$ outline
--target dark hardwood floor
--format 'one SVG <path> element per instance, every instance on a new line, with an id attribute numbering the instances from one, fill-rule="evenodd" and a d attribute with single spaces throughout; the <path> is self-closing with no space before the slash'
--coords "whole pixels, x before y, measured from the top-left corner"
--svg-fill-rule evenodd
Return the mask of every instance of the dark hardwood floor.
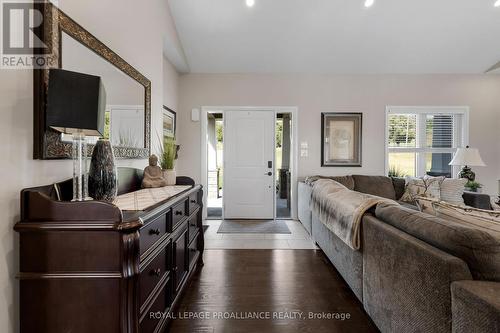
<path id="1" fill-rule="evenodd" d="M 264 333 L 279 332 L 291 333 L 298 332 L 379 332 L 355 296 L 321 251 L 309 250 L 207 250 L 204 254 L 205 265 L 194 276 L 191 284 L 183 298 L 178 310 L 178 318 L 173 321 L 169 328 L 171 333 L 252 332 Z M 309 312 L 317 315 L 326 314 L 349 315 L 350 319 L 309 319 Z M 189 315 L 206 316 L 207 318 L 188 318 Z M 221 319 L 222 316 L 238 316 L 238 318 Z M 252 320 L 252 316 L 259 317 Z M 272 318 L 276 316 L 283 318 Z"/>

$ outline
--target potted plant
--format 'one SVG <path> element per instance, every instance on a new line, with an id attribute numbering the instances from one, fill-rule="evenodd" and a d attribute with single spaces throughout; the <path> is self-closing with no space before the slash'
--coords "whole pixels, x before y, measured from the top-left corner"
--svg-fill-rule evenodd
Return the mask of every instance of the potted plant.
<path id="1" fill-rule="evenodd" d="M 162 151 L 160 156 L 160 164 L 163 171 L 164 177 L 167 182 L 167 185 L 176 185 L 176 178 L 175 163 L 177 146 L 176 145 L 175 138 L 169 137 L 165 137 L 163 143 Z"/>
<path id="2" fill-rule="evenodd" d="M 389 178 L 390 177 L 397 178 L 403 178 L 407 175 L 405 173 L 396 166 L 392 165 L 394 166 L 390 166 L 388 173 Z"/>
<path id="3" fill-rule="evenodd" d="M 482 184 L 478 183 L 480 182 L 472 181 L 468 181 L 465 185 L 465 189 L 472 192 L 478 192 L 478 189 L 482 188 Z"/>

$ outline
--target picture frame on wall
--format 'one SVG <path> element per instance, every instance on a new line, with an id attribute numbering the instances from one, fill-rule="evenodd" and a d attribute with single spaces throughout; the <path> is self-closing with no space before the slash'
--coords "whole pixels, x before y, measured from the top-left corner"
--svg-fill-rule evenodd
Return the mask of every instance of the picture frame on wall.
<path id="1" fill-rule="evenodd" d="M 169 108 L 165 106 L 163 106 L 163 133 L 164 137 L 169 137 L 174 138 L 176 134 L 176 112 Z"/>
<path id="2" fill-rule="evenodd" d="M 321 167 L 362 167 L 362 113 L 345 113 L 330 112 L 321 114 Z"/>

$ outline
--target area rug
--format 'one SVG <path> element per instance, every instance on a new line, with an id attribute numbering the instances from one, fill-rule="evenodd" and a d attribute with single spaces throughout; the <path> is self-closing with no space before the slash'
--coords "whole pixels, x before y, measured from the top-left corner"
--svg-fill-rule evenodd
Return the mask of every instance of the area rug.
<path id="1" fill-rule="evenodd" d="M 281 220 L 223 220 L 217 232 L 218 233 L 239 233 L 244 234 L 246 233 L 251 234 L 255 233 L 272 234 L 291 234 L 291 233 L 285 221 Z"/>

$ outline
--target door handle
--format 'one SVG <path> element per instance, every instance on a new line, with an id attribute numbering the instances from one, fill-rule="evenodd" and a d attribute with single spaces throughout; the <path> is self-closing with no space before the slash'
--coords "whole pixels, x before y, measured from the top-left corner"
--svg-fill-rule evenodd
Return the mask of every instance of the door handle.
<path id="1" fill-rule="evenodd" d="M 272 176 L 273 173 L 272 172 L 268 172 L 263 175 Z"/>

